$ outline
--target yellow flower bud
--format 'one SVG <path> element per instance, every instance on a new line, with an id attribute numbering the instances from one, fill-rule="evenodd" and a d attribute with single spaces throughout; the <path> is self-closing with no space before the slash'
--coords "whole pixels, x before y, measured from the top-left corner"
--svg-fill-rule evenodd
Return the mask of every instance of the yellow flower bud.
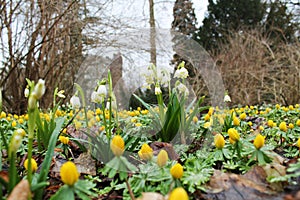
<path id="1" fill-rule="evenodd" d="M 168 200 L 188 200 L 189 198 L 187 192 L 181 187 L 177 187 L 179 188 L 175 188 L 170 194 Z"/>
<path id="2" fill-rule="evenodd" d="M 259 126 L 259 130 L 262 131 L 264 130 L 264 127 L 263 126 Z"/>
<path id="3" fill-rule="evenodd" d="M 261 134 L 257 134 L 256 138 L 255 138 L 253 143 L 256 149 L 259 149 L 264 145 L 265 141 L 264 135 L 263 137 Z"/>
<path id="4" fill-rule="evenodd" d="M 125 147 L 125 144 L 123 138 L 119 135 L 115 135 L 112 140 L 110 146 L 111 149 L 114 155 L 118 157 L 122 155 L 124 151 Z"/>
<path id="5" fill-rule="evenodd" d="M 12 121 L 12 125 L 11 123 L 12 127 L 16 127 L 17 126 L 17 122 L 16 121 Z"/>
<path id="6" fill-rule="evenodd" d="M 267 124 L 270 128 L 274 127 L 274 123 L 273 120 L 268 120 Z"/>
<path id="7" fill-rule="evenodd" d="M 153 156 L 153 150 L 148 144 L 144 143 L 141 148 L 141 149 L 138 153 L 139 157 L 143 160 L 151 160 Z"/>
<path id="8" fill-rule="evenodd" d="M 297 142 L 297 145 L 300 149 L 300 137 Z"/>
<path id="9" fill-rule="evenodd" d="M 204 117 L 204 119 L 205 121 L 209 121 L 210 119 L 210 115 L 206 114 Z"/>
<path id="10" fill-rule="evenodd" d="M 287 131 L 287 127 L 286 122 L 281 122 L 279 125 L 279 129 L 282 131 L 286 132 Z"/>
<path id="11" fill-rule="evenodd" d="M 168 160 L 168 154 L 165 150 L 161 150 L 158 155 L 157 158 L 157 164 L 160 168 L 161 167 L 165 166 Z"/>
<path id="12" fill-rule="evenodd" d="M 229 130 L 228 128 L 228 132 L 230 139 L 231 137 L 231 140 L 235 142 L 238 141 L 239 141 L 240 137 L 239 134 L 236 129 L 232 128 L 230 128 Z"/>
<path id="13" fill-rule="evenodd" d="M 233 120 L 233 125 L 238 126 L 240 125 L 240 120 L 236 117 L 234 117 Z"/>
<path id="14" fill-rule="evenodd" d="M 222 135 L 218 133 L 218 135 L 217 133 L 214 137 L 214 143 L 217 149 L 222 149 L 224 147 L 225 143 L 225 141 L 223 135 Z"/>
<path id="15" fill-rule="evenodd" d="M 210 107 L 208 113 L 206 113 L 210 116 L 212 116 L 214 109 L 213 107 Z"/>
<path id="16" fill-rule="evenodd" d="M 240 116 L 241 121 L 242 120 L 245 120 L 247 116 L 246 113 L 242 113 Z"/>
<path id="17" fill-rule="evenodd" d="M 61 136 L 59 136 L 59 141 L 64 144 L 68 144 L 69 142 L 69 137 Z"/>
<path id="18" fill-rule="evenodd" d="M 183 175 L 183 168 L 181 164 L 177 163 L 171 167 L 170 172 L 173 178 L 176 179 L 180 179 Z"/>
<path id="19" fill-rule="evenodd" d="M 193 122 L 196 123 L 198 122 L 198 117 L 196 116 L 193 117 Z"/>
<path id="20" fill-rule="evenodd" d="M 73 162 L 69 161 L 67 161 L 61 166 L 60 170 L 60 174 L 62 182 L 70 186 L 72 186 L 77 182 L 80 175 L 80 173 L 78 173 L 76 166 Z"/>
<path id="21" fill-rule="evenodd" d="M 294 124 L 290 123 L 289 124 L 289 129 L 293 129 L 294 128 Z"/>
<path id="22" fill-rule="evenodd" d="M 38 168 L 36 161 L 32 158 L 31 159 L 31 166 L 32 172 L 35 172 Z M 24 163 L 24 167 L 27 171 L 28 169 L 28 164 L 29 160 L 27 158 Z"/>
<path id="23" fill-rule="evenodd" d="M 300 120 L 299 118 L 296 122 L 296 125 L 299 126 L 300 126 Z"/>
<path id="24" fill-rule="evenodd" d="M 6 118 L 6 114 L 3 110 L 0 115 L 0 118 Z"/>

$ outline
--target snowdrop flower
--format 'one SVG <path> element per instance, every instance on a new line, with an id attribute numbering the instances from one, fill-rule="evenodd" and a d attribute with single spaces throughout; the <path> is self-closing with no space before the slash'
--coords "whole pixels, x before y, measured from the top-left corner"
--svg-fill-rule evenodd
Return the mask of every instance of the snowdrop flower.
<path id="1" fill-rule="evenodd" d="M 93 91 L 91 95 L 91 101 L 95 103 L 102 103 L 104 101 L 104 97 L 99 93 L 95 91 Z"/>
<path id="2" fill-rule="evenodd" d="M 79 97 L 74 95 L 74 96 L 71 97 L 70 102 L 71 106 L 74 108 L 80 108 L 81 106 L 80 100 Z"/>

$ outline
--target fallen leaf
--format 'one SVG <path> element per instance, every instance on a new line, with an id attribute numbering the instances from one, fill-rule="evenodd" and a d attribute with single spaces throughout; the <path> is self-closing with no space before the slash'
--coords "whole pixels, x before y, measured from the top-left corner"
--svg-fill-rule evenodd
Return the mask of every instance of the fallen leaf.
<path id="1" fill-rule="evenodd" d="M 147 193 L 142 193 L 142 197 L 141 197 L 136 200 L 165 200 L 164 196 L 158 193 L 150 192 L 145 192 Z"/>
<path id="2" fill-rule="evenodd" d="M 20 181 L 14 188 L 9 196 L 7 200 L 27 200 L 31 196 L 31 192 L 28 180 L 27 179 L 23 179 L 25 180 Z"/>

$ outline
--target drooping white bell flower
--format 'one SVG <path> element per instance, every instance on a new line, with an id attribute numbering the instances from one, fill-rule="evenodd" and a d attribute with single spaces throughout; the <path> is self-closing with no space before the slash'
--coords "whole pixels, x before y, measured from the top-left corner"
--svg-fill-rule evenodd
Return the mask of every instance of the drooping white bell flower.
<path id="1" fill-rule="evenodd" d="M 107 94 L 107 90 L 105 85 L 99 85 L 97 91 L 98 95 L 100 95 L 104 97 L 105 98 Z"/>
<path id="2" fill-rule="evenodd" d="M 225 104 L 227 102 L 231 102 L 231 99 L 229 95 L 227 94 L 225 94 L 224 99 Z"/>
<path id="3" fill-rule="evenodd" d="M 185 79 L 188 77 L 188 71 L 185 67 L 181 67 L 181 68 L 176 70 L 174 74 L 174 78 L 178 78 Z"/>
<path id="4" fill-rule="evenodd" d="M 45 86 L 45 81 L 41 79 L 39 79 L 37 84 L 35 85 L 34 90 L 32 94 L 36 99 L 37 100 L 39 100 L 44 94 L 46 89 Z"/>
<path id="5" fill-rule="evenodd" d="M 155 89 L 155 95 L 158 95 L 162 93 L 161 89 L 159 85 L 160 84 L 156 84 Z"/>
<path id="6" fill-rule="evenodd" d="M 74 96 L 71 97 L 70 102 L 71 106 L 74 108 L 80 108 L 81 106 L 80 100 L 79 97 L 74 95 Z"/>
<path id="7" fill-rule="evenodd" d="M 189 91 L 187 87 L 185 85 L 180 82 L 179 82 L 176 88 L 177 88 L 179 92 L 184 94 L 184 96 L 188 96 L 189 95 Z"/>
<path id="8" fill-rule="evenodd" d="M 98 91 L 93 91 L 91 95 L 91 101 L 95 103 L 102 103 L 104 100 L 104 96 L 97 92 Z"/>

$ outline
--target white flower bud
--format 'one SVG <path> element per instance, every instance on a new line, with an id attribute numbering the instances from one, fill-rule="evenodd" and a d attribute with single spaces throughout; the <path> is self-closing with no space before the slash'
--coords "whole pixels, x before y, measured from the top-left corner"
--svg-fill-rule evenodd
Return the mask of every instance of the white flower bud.
<path id="1" fill-rule="evenodd" d="M 36 105 L 36 97 L 35 99 L 34 95 L 30 95 L 28 101 L 28 109 L 31 110 L 35 109 Z"/>
<path id="2" fill-rule="evenodd" d="M 97 91 L 98 94 L 104 97 L 106 97 L 107 93 L 107 90 L 105 85 L 99 85 Z"/>
<path id="3" fill-rule="evenodd" d="M 156 85 L 155 88 L 155 95 L 158 95 L 162 93 L 161 89 L 159 85 Z"/>
<path id="4" fill-rule="evenodd" d="M 178 78 L 185 79 L 188 77 L 188 72 L 186 68 L 184 67 L 181 68 L 176 70 L 174 74 L 174 78 Z"/>
<path id="5" fill-rule="evenodd" d="M 24 91 L 24 95 L 27 99 L 29 95 L 29 89 L 26 87 Z"/>
<path id="6" fill-rule="evenodd" d="M 80 108 L 81 106 L 80 100 L 78 96 L 72 96 L 70 100 L 70 103 L 73 108 Z"/>
<path id="7" fill-rule="evenodd" d="M 224 102 L 231 102 L 231 99 L 229 95 L 227 93 L 224 97 Z"/>
<path id="8" fill-rule="evenodd" d="M 36 84 L 32 95 L 34 95 L 34 96 L 38 101 L 44 94 L 46 89 L 45 86 L 45 81 L 41 79 L 40 78 L 37 84 Z"/>

